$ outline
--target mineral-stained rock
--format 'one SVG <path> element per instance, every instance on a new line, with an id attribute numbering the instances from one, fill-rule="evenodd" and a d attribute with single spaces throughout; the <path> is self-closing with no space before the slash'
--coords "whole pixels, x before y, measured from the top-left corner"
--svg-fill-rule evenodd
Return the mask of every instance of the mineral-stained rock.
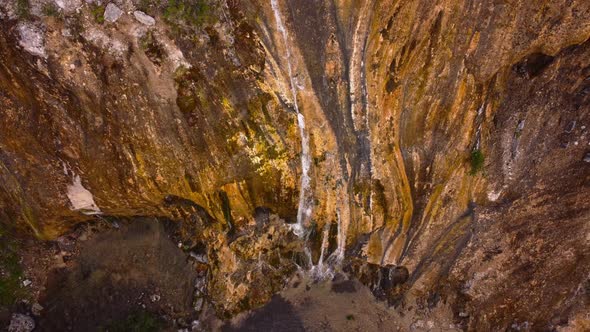
<path id="1" fill-rule="evenodd" d="M 80 15 L 67 15 L 61 20 L 34 17 L 23 19 L 4 9 L 9 19 L 0 21 L 0 221 L 39 238 L 55 239 L 82 222 L 99 218 L 74 207 L 69 190 L 79 176 L 87 207 L 106 216 L 159 216 L 177 222 L 187 253 L 199 245 L 199 255 L 206 254 L 207 264 L 191 261 L 201 277 L 212 281 L 206 287 L 213 306 L 222 314 L 232 314 L 261 304 L 283 286 L 288 274 L 305 265 L 344 266 L 372 289 L 387 289 L 396 304 L 413 303 L 418 310 L 435 310 L 443 305 L 465 330 L 506 329 L 526 321 L 533 330 L 545 330 L 586 310 L 587 303 L 579 291 L 590 273 L 588 241 L 590 208 L 587 161 L 590 91 L 589 69 L 590 5 L 588 1 L 511 2 L 442 0 L 274 1 L 234 1 L 182 11 L 183 0 L 152 9 L 157 20 L 140 11 L 133 14 L 142 25 L 119 21 L 116 26 L 96 23 L 90 5 L 82 5 Z M 307 229 L 307 245 L 290 230 Z"/>

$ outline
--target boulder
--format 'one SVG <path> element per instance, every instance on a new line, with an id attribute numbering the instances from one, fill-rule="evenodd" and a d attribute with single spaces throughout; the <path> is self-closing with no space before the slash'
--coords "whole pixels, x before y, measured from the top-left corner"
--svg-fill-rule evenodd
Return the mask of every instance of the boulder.
<path id="1" fill-rule="evenodd" d="M 135 11 L 134 14 L 134 18 L 135 16 L 136 20 L 143 24 L 148 26 L 152 26 L 155 25 L 155 19 L 141 11 Z"/>
<path id="2" fill-rule="evenodd" d="M 31 23 L 27 22 L 23 22 L 17 26 L 19 37 L 19 45 L 27 52 L 33 55 L 38 57 L 47 58 L 47 56 L 44 45 L 44 35 L 42 30 L 37 26 Z"/>
<path id="3" fill-rule="evenodd" d="M 113 3 L 109 3 L 106 7 L 106 8 L 104 12 L 104 17 L 105 21 L 113 23 L 115 22 L 122 16 L 123 12 L 121 9 L 114 4 Z"/>
<path id="4" fill-rule="evenodd" d="M 12 315 L 12 316 L 8 330 L 10 332 L 28 332 L 32 331 L 35 327 L 34 319 L 26 315 L 16 313 Z"/>

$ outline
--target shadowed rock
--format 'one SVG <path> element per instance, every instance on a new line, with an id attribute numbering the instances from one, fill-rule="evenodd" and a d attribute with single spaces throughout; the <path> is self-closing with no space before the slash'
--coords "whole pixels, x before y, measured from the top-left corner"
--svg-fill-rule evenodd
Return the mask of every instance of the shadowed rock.
<path id="1" fill-rule="evenodd" d="M 239 331 L 246 332 L 250 331 L 253 332 L 265 331 L 272 332 L 290 332 L 305 331 L 302 322 L 294 310 L 291 304 L 284 299 L 280 295 L 275 295 L 268 304 L 252 313 L 247 319 L 237 326 L 231 326 L 227 325 L 222 328 L 222 331 L 227 332 L 235 332 Z"/>

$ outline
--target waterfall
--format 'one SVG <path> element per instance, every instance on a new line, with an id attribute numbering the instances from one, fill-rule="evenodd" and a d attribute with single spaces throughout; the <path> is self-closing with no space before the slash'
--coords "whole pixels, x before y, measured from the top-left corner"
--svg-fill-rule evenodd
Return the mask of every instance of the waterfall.
<path id="1" fill-rule="evenodd" d="M 326 223 L 323 230 L 322 235 L 322 241 L 320 251 L 320 256 L 317 265 L 312 265 L 311 272 L 312 277 L 319 279 L 328 279 L 333 277 L 333 273 L 332 269 L 328 266 L 324 265 L 324 261 L 325 253 L 329 245 L 329 241 L 330 223 Z"/>
<path id="2" fill-rule="evenodd" d="M 357 116 L 357 104 L 360 103 L 361 107 L 360 112 L 365 113 L 366 107 L 366 92 L 364 72 L 365 68 L 364 54 L 365 52 L 367 39 L 366 36 L 366 28 L 363 24 L 367 14 L 369 1 L 366 1 L 359 14 L 352 41 L 352 54 L 349 63 L 350 74 L 349 79 L 349 83 L 351 116 L 353 121 L 353 128 L 356 131 L 360 130 L 362 125 L 364 124 L 367 130 L 368 130 L 368 114 L 361 114 L 364 118 L 364 123 L 362 124 L 356 122 L 360 122 Z M 360 92 L 360 98 L 356 95 Z"/>
<path id="3" fill-rule="evenodd" d="M 338 210 L 337 214 L 338 232 L 336 258 L 338 263 L 342 262 L 344 256 L 346 241 L 346 234 L 345 229 L 342 224 L 341 215 L 340 217 L 340 213 Z"/>
<path id="4" fill-rule="evenodd" d="M 305 119 L 299 108 L 297 100 L 297 87 L 293 76 L 291 62 L 291 56 L 287 32 L 282 20 L 277 0 L 271 0 L 271 5 L 275 18 L 278 30 L 282 37 L 285 49 L 285 56 L 287 64 L 287 72 L 289 79 L 291 90 L 293 104 L 297 115 L 297 120 L 301 138 L 302 151 L 301 162 L 302 169 L 301 184 L 301 188 L 297 216 L 297 223 L 293 228 L 294 232 L 301 237 L 305 234 L 305 223 L 311 214 L 311 203 L 308 197 L 310 190 L 311 178 L 310 180 L 309 172 L 311 165 L 311 161 L 309 143 L 309 138 L 305 130 Z"/>

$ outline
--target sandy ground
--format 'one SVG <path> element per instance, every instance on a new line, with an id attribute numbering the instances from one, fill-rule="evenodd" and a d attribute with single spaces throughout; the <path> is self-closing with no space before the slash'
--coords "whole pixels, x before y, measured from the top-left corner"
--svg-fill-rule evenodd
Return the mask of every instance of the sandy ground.
<path id="1" fill-rule="evenodd" d="M 212 328 L 224 331 L 382 331 L 459 331 L 447 319 L 442 308 L 428 314 L 417 315 L 412 309 L 404 310 L 403 314 L 394 308 L 376 300 L 368 288 L 353 280 L 347 280 L 345 276 L 339 275 L 333 280 L 316 282 L 303 275 L 296 275 L 286 289 L 274 297 L 270 303 L 263 307 L 250 313 L 240 315 L 224 326 Z"/>

